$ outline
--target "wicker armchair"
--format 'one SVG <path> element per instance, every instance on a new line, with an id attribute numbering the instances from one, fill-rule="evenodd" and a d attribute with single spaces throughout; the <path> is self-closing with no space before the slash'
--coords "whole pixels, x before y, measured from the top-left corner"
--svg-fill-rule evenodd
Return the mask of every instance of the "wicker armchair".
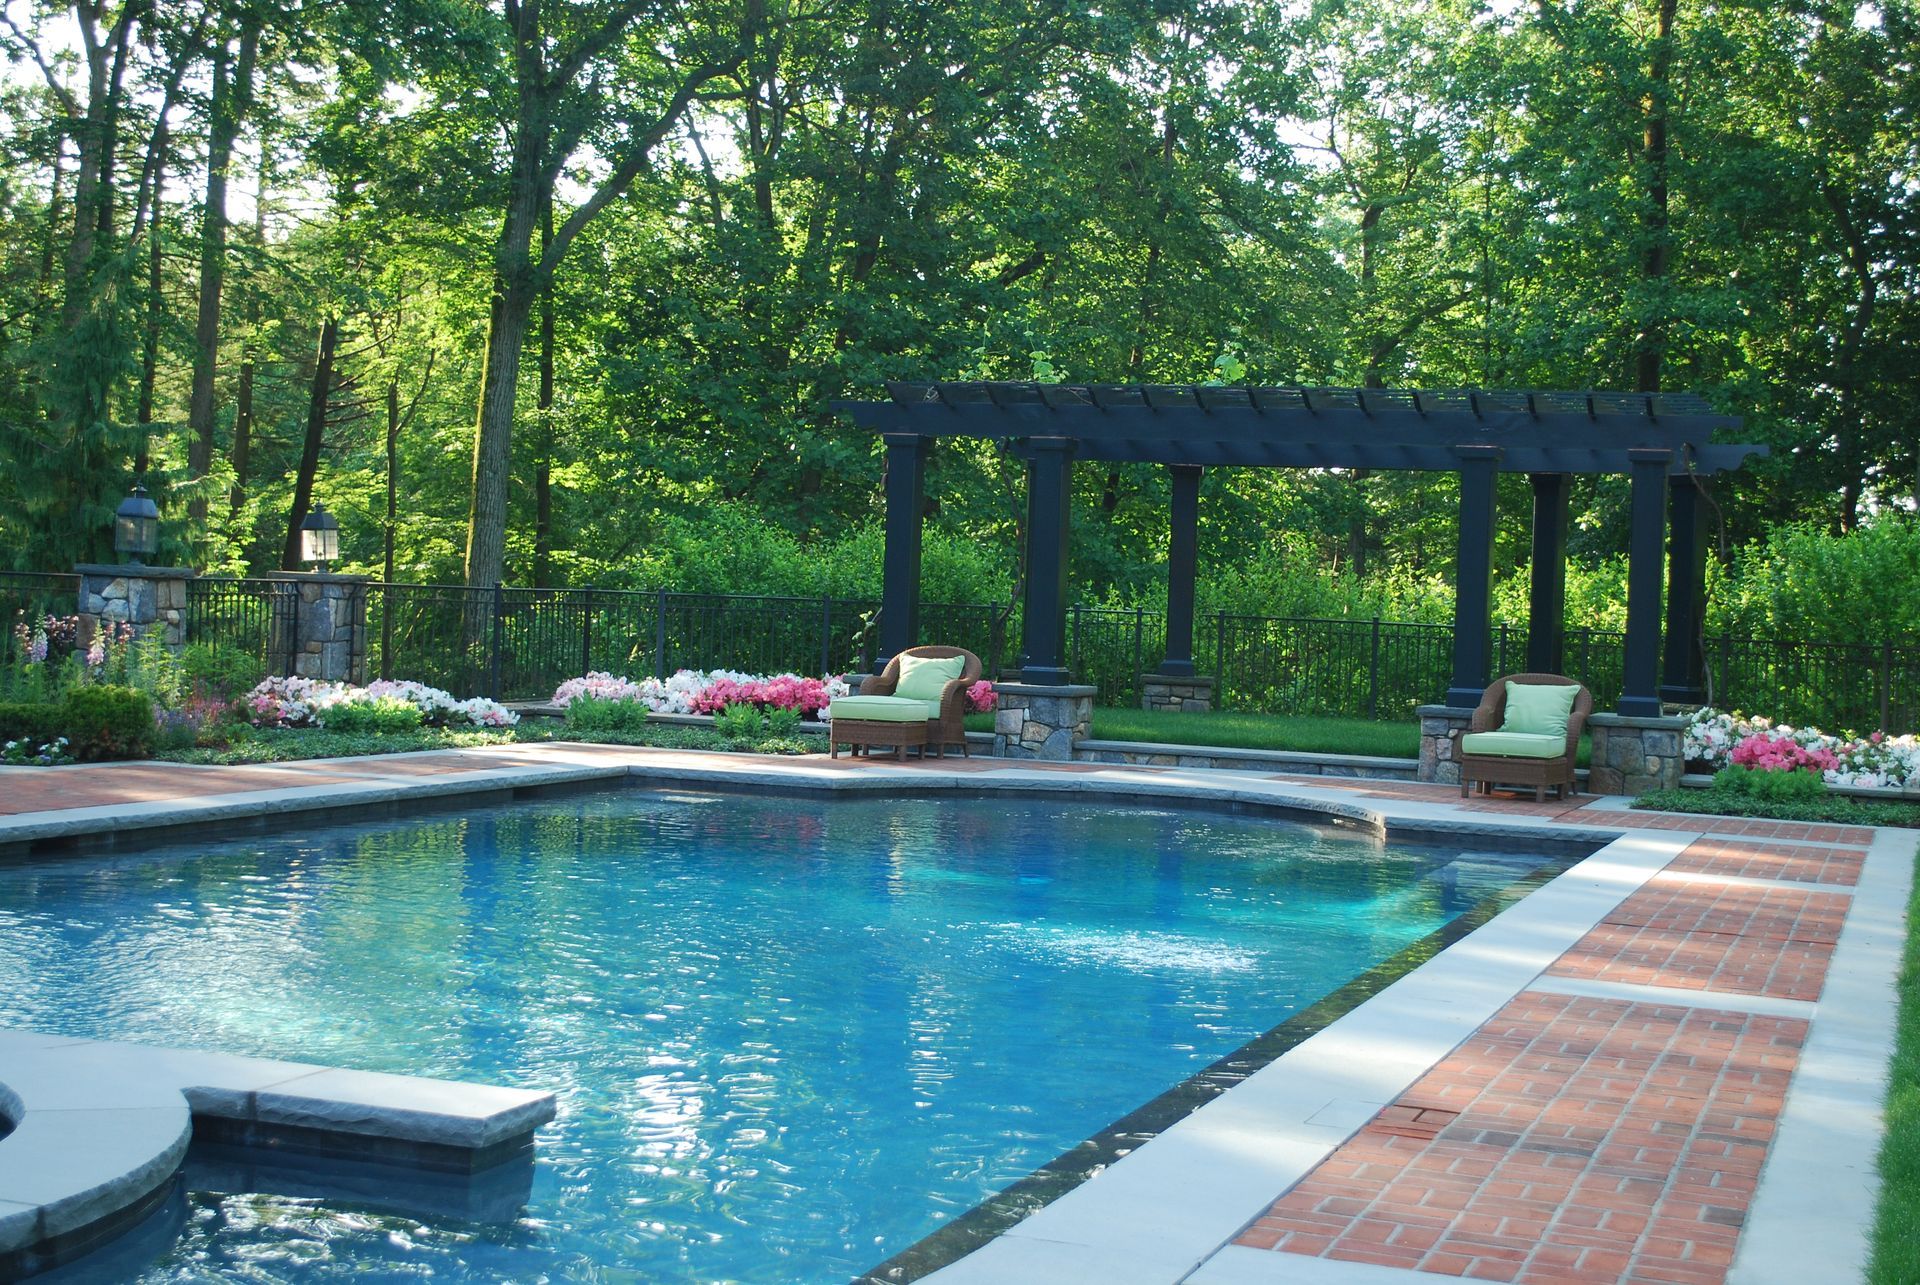
<path id="1" fill-rule="evenodd" d="M 978 657 L 963 648 L 940 646 L 921 646 L 908 649 L 891 659 L 882 673 L 865 679 L 858 690 L 860 695 L 893 695 L 899 680 L 900 654 L 940 659 L 958 656 L 966 658 L 960 677 L 944 684 L 940 701 L 940 716 L 927 722 L 926 747 L 934 749 L 937 757 L 943 757 L 947 746 L 958 745 L 964 757 L 970 757 L 965 733 L 966 689 L 982 677 L 983 667 Z"/>
<path id="2" fill-rule="evenodd" d="M 1559 799 L 1578 792 L 1575 769 L 1579 740 L 1593 705 L 1590 691 L 1570 678 L 1551 674 L 1523 673 L 1504 676 L 1489 685 L 1473 714 L 1467 734 L 1500 731 L 1506 720 L 1507 684 L 1573 686 L 1579 689 L 1568 719 L 1563 752 L 1550 758 L 1466 752 L 1462 745 L 1462 733 L 1454 732 L 1454 757 L 1460 766 L 1461 797 L 1467 797 L 1471 784 L 1478 782 L 1487 793 L 1494 784 L 1533 787 L 1536 801 L 1544 801 L 1546 787 L 1553 786 Z"/>

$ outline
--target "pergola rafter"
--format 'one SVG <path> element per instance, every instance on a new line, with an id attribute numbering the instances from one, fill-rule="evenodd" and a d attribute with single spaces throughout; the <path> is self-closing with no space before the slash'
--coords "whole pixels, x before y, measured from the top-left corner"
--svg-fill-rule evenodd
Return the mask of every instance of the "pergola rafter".
<path id="1" fill-rule="evenodd" d="M 1561 669 L 1568 483 L 1571 474 L 1627 474 L 1633 485 L 1626 667 L 1621 714 L 1657 714 L 1664 699 L 1698 699 L 1702 683 L 1696 639 L 1705 595 L 1699 478 L 1738 467 L 1765 447 L 1713 441 L 1741 427 L 1697 396 L 1637 393 L 935 382 L 888 384 L 888 400 L 838 403 L 835 408 L 883 436 L 888 448 L 886 571 L 880 654 L 882 661 L 917 640 L 921 493 L 927 449 L 939 437 L 996 439 L 1028 466 L 1027 575 L 1022 679 L 1030 683 L 1063 684 L 1070 470 L 1073 459 L 1159 463 L 1168 467 L 1171 487 L 1167 674 L 1191 675 L 1198 488 L 1204 467 L 1272 467 L 1456 472 L 1461 478 L 1454 672 L 1445 700 L 1456 707 L 1476 704 L 1489 679 L 1495 479 L 1500 472 L 1528 474 L 1535 494 L 1529 667 Z M 1674 531 L 1667 580 L 1667 674 L 1660 680 L 1661 553 L 1669 523 Z"/>

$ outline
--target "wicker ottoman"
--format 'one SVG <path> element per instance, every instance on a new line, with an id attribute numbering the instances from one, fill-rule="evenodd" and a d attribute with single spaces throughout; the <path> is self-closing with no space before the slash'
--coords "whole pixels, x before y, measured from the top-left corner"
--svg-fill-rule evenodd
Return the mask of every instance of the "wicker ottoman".
<path id="1" fill-rule="evenodd" d="M 928 741 L 929 722 L 926 702 L 884 695 L 864 695 L 836 699 L 829 707 L 830 757 L 837 757 L 839 746 L 848 745 L 855 758 L 877 746 L 893 746 L 896 758 L 904 759 L 909 746 L 923 753 Z"/>

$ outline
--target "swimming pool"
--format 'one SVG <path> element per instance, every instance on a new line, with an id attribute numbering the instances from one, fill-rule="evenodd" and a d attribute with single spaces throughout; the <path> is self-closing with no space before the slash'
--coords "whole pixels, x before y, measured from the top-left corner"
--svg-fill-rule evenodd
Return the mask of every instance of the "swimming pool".
<path id="1" fill-rule="evenodd" d="M 185 1229 L 138 1278 L 152 1283 L 243 1272 L 251 1279 L 299 1281 L 396 1278 L 842 1281 L 900 1251 L 1009 1183 L 1548 861 L 1544 858 L 1391 846 L 1260 817 L 1008 797 L 844 801 L 637 791 L 573 796 L 476 812 L 317 830 L 310 837 L 169 846 L 145 854 L 0 865 L 0 1025 L 556 1090 L 561 1114 L 541 1135 L 526 1207 L 495 1221 L 225 1188 L 189 1196 Z"/>

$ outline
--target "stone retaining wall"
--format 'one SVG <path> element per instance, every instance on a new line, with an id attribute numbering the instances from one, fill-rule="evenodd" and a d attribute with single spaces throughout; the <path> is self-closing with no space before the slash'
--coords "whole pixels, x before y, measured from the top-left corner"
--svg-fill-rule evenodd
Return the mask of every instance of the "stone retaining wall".
<path id="1" fill-rule="evenodd" d="M 1070 761 L 1076 743 L 1089 738 L 1093 698 L 1097 689 L 1090 685 L 1047 686 L 1018 683 L 998 683 L 993 686 L 998 698 L 994 730 L 994 754 L 1003 757 Z"/>

